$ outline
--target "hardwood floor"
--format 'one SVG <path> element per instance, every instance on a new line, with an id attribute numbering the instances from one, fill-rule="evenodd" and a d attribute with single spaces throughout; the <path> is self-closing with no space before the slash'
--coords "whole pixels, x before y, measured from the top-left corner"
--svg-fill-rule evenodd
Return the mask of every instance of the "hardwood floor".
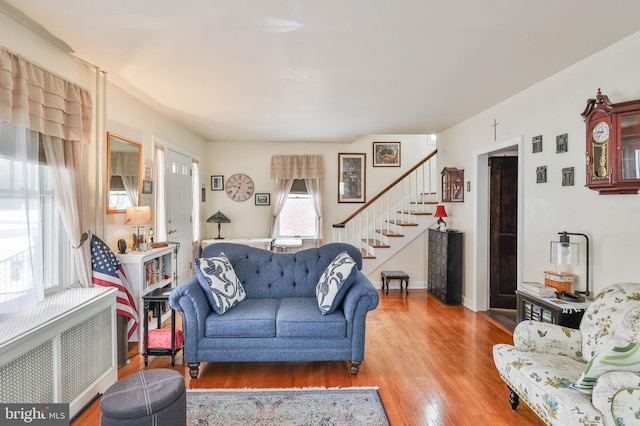
<path id="1" fill-rule="evenodd" d="M 357 376 L 350 375 L 347 362 L 247 363 L 201 363 L 199 379 L 191 379 L 180 353 L 173 368 L 184 375 L 187 388 L 267 388 L 323 386 L 328 387 L 377 386 L 391 425 L 543 425 L 542 421 L 522 402 L 515 413 L 509 406 L 507 387 L 497 374 L 492 357 L 492 346 L 497 343 L 512 343 L 511 335 L 482 313 L 475 313 L 461 306 L 445 306 L 421 288 L 407 295 L 392 289 L 387 296 L 380 292 L 380 306 L 368 314 L 365 359 Z M 72 421 L 73 426 L 99 424 L 99 400 L 96 400 Z M 129 364 L 119 370 L 119 379 L 145 368 L 142 355 L 132 353 Z M 171 368 L 169 357 L 150 357 L 148 368 Z"/>

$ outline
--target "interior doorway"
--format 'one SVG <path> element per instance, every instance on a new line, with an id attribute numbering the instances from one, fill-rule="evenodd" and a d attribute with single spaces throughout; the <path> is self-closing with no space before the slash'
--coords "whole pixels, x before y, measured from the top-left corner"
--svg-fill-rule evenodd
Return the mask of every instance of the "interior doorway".
<path id="1" fill-rule="evenodd" d="M 520 159 L 523 158 L 523 138 L 520 137 L 491 145 L 475 152 L 474 178 L 477 183 L 473 201 L 474 227 L 476 231 L 473 237 L 473 288 L 472 295 L 473 301 L 469 306 L 475 311 L 486 311 L 491 307 L 490 276 L 490 268 L 491 264 L 490 255 L 490 204 L 491 196 L 489 158 L 499 156 L 512 156 Z M 516 253 L 522 253 L 522 235 L 523 161 L 517 161 L 517 196 Z M 516 255 L 516 267 L 515 280 L 516 286 L 522 279 L 522 257 Z"/>
<path id="2" fill-rule="evenodd" d="M 517 228 L 518 170 L 518 156 L 501 155 L 489 157 L 489 166 L 490 172 L 489 187 L 489 268 L 490 308 L 516 309 L 516 298 L 515 291 L 517 287 L 516 277 L 517 269 L 516 264 L 518 255 L 517 250 Z"/>

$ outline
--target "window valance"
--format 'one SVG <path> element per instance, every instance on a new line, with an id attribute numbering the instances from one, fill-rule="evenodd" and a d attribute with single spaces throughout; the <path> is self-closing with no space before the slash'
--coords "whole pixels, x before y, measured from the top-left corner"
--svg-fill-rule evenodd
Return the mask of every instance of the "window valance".
<path id="1" fill-rule="evenodd" d="M 271 179 L 324 179 L 324 165 L 322 155 L 303 155 L 285 156 L 278 155 L 272 156 L 271 165 Z"/>
<path id="2" fill-rule="evenodd" d="M 88 91 L 41 68 L 3 47 L 0 47 L 0 120 L 13 125 L 25 127 L 48 136 L 58 137 L 70 141 L 80 141 L 86 143 L 90 142 L 92 113 L 93 107 L 91 97 Z"/>

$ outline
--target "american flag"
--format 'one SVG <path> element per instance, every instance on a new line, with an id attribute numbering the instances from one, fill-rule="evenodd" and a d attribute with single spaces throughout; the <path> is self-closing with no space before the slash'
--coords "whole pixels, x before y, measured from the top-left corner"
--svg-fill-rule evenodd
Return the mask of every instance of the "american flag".
<path id="1" fill-rule="evenodd" d="M 129 290 L 130 286 L 123 268 L 118 259 L 110 248 L 100 239 L 92 234 L 91 243 L 92 271 L 92 280 L 93 284 L 107 287 L 113 287 L 118 288 L 116 309 L 118 315 L 122 315 L 129 318 L 127 323 L 128 339 L 132 336 L 136 329 L 138 324 L 138 315 L 135 302 Z"/>

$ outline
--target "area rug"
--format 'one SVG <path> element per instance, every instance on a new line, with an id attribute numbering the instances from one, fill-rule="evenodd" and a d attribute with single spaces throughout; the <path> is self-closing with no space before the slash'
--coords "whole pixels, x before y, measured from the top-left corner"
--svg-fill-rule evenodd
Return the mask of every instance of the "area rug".
<path id="1" fill-rule="evenodd" d="M 187 389 L 187 425 L 258 425 L 262 426 L 299 425 L 349 425 L 390 425 L 376 387 L 320 388 L 315 388 L 274 389 Z"/>

